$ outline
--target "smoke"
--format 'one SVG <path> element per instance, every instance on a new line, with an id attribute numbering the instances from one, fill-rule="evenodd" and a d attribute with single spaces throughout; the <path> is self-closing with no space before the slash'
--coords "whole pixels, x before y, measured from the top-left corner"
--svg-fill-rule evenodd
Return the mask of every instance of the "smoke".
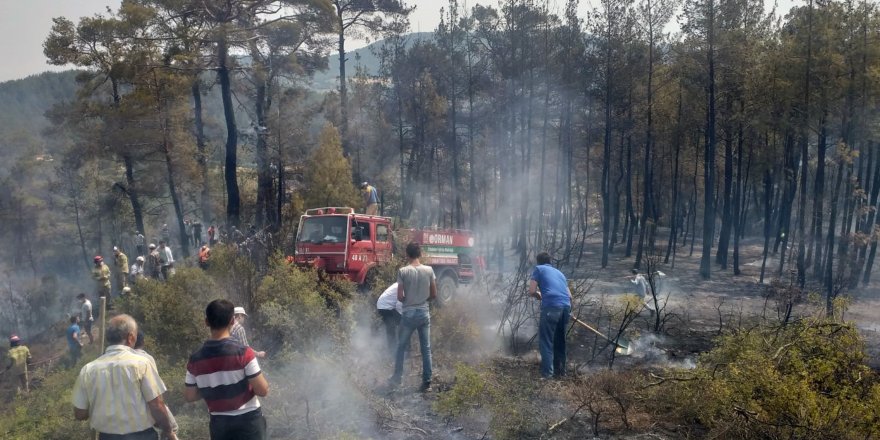
<path id="1" fill-rule="evenodd" d="M 31 275 L 13 271 L 0 265 L 0 325 L 0 336 L 6 337 L 14 333 L 27 341 L 39 337 L 44 339 L 56 337 L 51 331 L 52 326 L 80 312 L 80 303 L 74 298 L 78 292 L 94 292 L 94 284 L 85 278 L 73 279 L 46 274 L 38 279 Z"/>
<path id="2" fill-rule="evenodd" d="M 633 350 L 631 357 L 637 364 L 662 368 L 681 369 L 690 370 L 696 368 L 696 362 L 694 358 L 690 356 L 679 357 L 673 351 L 663 348 L 668 342 L 666 337 L 652 333 L 646 333 L 629 343 Z"/>

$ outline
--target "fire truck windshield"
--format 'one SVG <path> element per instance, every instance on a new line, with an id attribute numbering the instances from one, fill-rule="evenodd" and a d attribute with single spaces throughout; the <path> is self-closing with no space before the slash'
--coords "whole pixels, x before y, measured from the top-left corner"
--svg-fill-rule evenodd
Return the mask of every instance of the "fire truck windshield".
<path id="1" fill-rule="evenodd" d="M 321 217 L 312 217 L 304 219 L 300 233 L 297 239 L 297 243 L 311 243 L 316 244 L 325 243 L 339 243 L 344 241 L 347 236 L 348 216 L 323 216 Z"/>

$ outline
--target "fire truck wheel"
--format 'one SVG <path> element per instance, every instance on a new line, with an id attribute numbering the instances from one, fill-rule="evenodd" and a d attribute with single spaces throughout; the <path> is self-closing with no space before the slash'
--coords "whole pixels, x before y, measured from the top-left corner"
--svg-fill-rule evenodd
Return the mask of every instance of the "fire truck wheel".
<path id="1" fill-rule="evenodd" d="M 449 275 L 442 275 L 437 284 L 437 294 L 440 304 L 445 304 L 453 299 L 457 290 L 457 283 L 453 276 Z"/>

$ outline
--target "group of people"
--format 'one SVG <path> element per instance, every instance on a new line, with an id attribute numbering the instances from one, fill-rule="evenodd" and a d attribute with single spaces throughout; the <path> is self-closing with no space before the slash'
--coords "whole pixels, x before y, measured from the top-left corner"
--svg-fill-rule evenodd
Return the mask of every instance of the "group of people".
<path id="1" fill-rule="evenodd" d="M 167 390 L 158 372 L 155 360 L 144 349 L 144 337 L 133 317 L 121 314 L 110 319 L 105 330 L 106 350 L 100 357 L 82 367 L 74 386 L 72 400 L 75 418 L 88 421 L 101 440 L 136 440 L 177 439 L 177 423 L 165 404 L 163 396 Z M 209 433 L 212 440 L 261 440 L 266 438 L 266 421 L 262 414 L 259 398 L 268 394 L 269 386 L 257 359 L 265 357 L 265 352 L 255 350 L 248 345 L 243 323 L 247 315 L 243 307 L 235 307 L 229 300 L 217 299 L 208 304 L 205 310 L 205 323 L 210 331 L 210 338 L 190 356 L 185 372 L 183 398 L 188 402 L 204 400 L 210 414 Z M 68 332 L 78 347 L 82 347 L 78 315 L 71 319 L 72 325 Z M 87 306 L 88 300 L 83 297 L 83 314 L 92 312 Z"/>
<path id="2" fill-rule="evenodd" d="M 420 390 L 426 391 L 431 389 L 432 361 L 430 342 L 430 315 L 429 302 L 436 298 L 436 278 L 432 268 L 420 263 L 421 249 L 419 243 L 409 243 L 405 249 L 409 263 L 398 271 L 397 281 L 384 291 L 377 299 L 376 308 L 385 328 L 387 342 L 394 355 L 394 371 L 389 383 L 392 388 L 400 385 L 403 373 L 404 360 L 413 333 L 418 332 L 422 363 L 422 382 Z M 551 256 L 543 251 L 537 257 L 537 264 L 531 275 L 528 289 L 529 295 L 541 301 L 538 338 L 541 361 L 540 371 L 542 378 L 563 377 L 566 373 L 567 352 L 565 336 L 571 312 L 571 292 L 565 275 L 551 265 Z"/>
<path id="3" fill-rule="evenodd" d="M 104 297 L 110 302 L 112 292 L 119 296 L 130 292 L 130 285 L 141 279 L 149 278 L 166 280 L 175 273 L 173 252 L 165 240 L 160 240 L 158 248 L 154 243 L 149 244 L 146 256 L 138 255 L 130 266 L 128 256 L 119 248 L 114 246 L 113 250 L 114 258 L 112 271 L 101 255 L 96 255 L 93 259 L 94 266 L 91 275 L 96 284 L 97 297 Z"/>

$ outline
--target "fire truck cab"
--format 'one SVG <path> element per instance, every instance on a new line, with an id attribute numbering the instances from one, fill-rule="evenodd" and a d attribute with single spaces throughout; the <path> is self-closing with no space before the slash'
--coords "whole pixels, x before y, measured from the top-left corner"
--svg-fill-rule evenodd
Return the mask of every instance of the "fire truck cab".
<path id="1" fill-rule="evenodd" d="M 343 277 L 370 289 L 371 273 L 378 265 L 392 261 L 395 239 L 392 230 L 392 218 L 359 214 L 349 207 L 326 207 L 307 210 L 300 220 L 294 256 L 295 264 L 305 267 L 313 267 L 330 275 Z M 473 255 L 474 237 L 470 231 L 445 229 L 405 229 L 397 232 L 398 241 L 402 244 L 412 241 L 422 244 L 422 263 L 433 267 L 437 278 L 439 300 L 446 302 L 454 297 L 458 285 L 470 283 L 475 277 L 475 266 L 479 266 L 482 260 Z"/>
<path id="2" fill-rule="evenodd" d="M 327 207 L 307 210 L 300 220 L 294 256 L 294 261 L 297 265 L 314 267 L 331 275 L 342 276 L 360 285 L 366 282 L 369 271 L 378 265 L 392 260 L 393 244 L 391 233 L 392 222 L 391 218 L 358 214 L 350 207 Z"/>

